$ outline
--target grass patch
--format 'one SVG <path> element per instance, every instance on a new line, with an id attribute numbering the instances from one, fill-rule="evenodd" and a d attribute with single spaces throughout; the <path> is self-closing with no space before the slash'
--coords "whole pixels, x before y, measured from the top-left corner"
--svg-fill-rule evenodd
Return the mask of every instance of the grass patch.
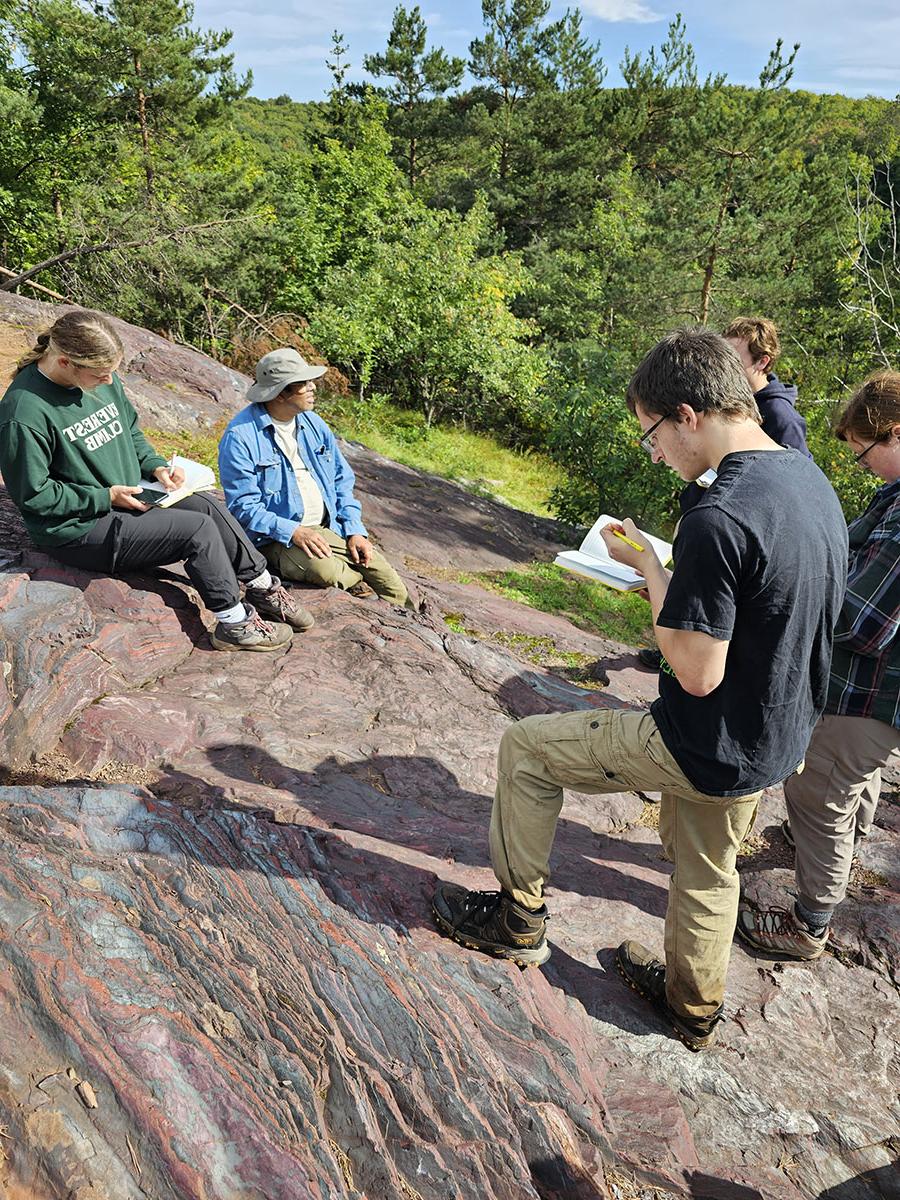
<path id="1" fill-rule="evenodd" d="M 218 444 L 224 428 L 223 424 L 208 432 L 184 431 L 175 433 L 149 428 L 144 430 L 147 439 L 160 455 L 169 458 L 175 453 L 210 467 L 215 473 L 217 485 L 219 484 L 218 467 Z"/>
<path id="2" fill-rule="evenodd" d="M 542 611 L 566 618 L 581 629 L 632 645 L 650 641 L 652 635 L 649 604 L 641 598 L 629 593 L 621 593 L 578 577 L 551 563 L 533 563 L 521 568 L 480 573 L 473 578 L 480 585 L 509 599 Z"/>
<path id="3" fill-rule="evenodd" d="M 375 395 L 363 403 L 353 399 L 327 398 L 321 403 L 320 414 L 341 437 L 356 441 L 397 462 L 456 482 L 475 494 L 500 501 L 517 509 L 543 516 L 550 515 L 547 502 L 551 489 L 563 481 L 564 473 L 552 461 L 536 452 L 515 451 L 502 446 L 493 438 L 453 426 L 427 426 L 423 415 L 398 406 L 383 396 Z"/>
<path id="4" fill-rule="evenodd" d="M 358 442 L 399 463 L 458 483 L 469 491 L 539 516 L 551 516 L 547 503 L 551 490 L 564 479 L 562 470 L 549 459 L 535 452 L 510 450 L 490 437 L 453 426 L 427 426 L 423 415 L 391 403 L 386 397 L 376 395 L 366 402 L 340 397 L 323 397 L 318 407 L 320 414 L 340 437 Z M 147 428 L 146 435 L 159 453 L 168 456 L 175 452 L 211 467 L 217 473 L 217 446 L 225 423 L 208 432 L 169 432 Z"/>

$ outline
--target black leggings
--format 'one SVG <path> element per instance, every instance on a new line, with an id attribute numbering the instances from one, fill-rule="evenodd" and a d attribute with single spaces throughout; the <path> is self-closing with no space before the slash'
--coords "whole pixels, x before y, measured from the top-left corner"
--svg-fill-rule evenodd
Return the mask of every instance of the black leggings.
<path id="1" fill-rule="evenodd" d="M 187 574 L 209 610 L 219 612 L 236 605 L 240 599 L 238 582 L 247 583 L 267 570 L 266 560 L 252 545 L 237 521 L 221 503 L 203 493 L 195 493 L 169 508 L 152 508 L 145 512 L 114 509 L 99 520 L 86 535 L 76 541 L 59 546 L 41 548 L 68 566 L 109 574 L 121 574 L 184 560 Z"/>

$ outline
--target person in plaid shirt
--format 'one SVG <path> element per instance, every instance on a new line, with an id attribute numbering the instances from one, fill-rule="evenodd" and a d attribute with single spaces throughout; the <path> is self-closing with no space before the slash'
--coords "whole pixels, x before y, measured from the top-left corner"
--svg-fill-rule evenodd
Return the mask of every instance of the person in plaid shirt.
<path id="1" fill-rule="evenodd" d="M 900 747 L 900 518 L 900 373 L 889 371 L 873 375 L 855 392 L 838 421 L 835 434 L 850 445 L 860 466 L 884 480 L 865 512 L 849 526 L 850 562 L 847 589 L 835 634 L 826 711 L 815 729 L 806 756 L 804 771 L 789 778 L 784 787 L 789 817 L 782 827 L 788 840 L 795 845 L 797 898 L 792 911 L 781 908 L 759 909 L 745 902 L 739 911 L 737 934 L 753 947 L 778 957 L 805 960 L 819 958 L 826 945 L 832 913 L 845 896 L 856 842 L 870 831 L 880 793 L 881 770 Z"/>

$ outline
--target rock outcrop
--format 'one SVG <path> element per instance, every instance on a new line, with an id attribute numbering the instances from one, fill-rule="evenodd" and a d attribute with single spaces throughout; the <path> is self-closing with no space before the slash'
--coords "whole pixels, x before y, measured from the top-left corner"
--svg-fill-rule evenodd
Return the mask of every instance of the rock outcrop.
<path id="1" fill-rule="evenodd" d="M 332 591 L 303 593 L 318 622 L 283 655 L 221 655 L 209 649 L 196 599 L 177 568 L 118 581 L 67 570 L 29 546 L 10 503 L 0 496 L 0 756 L 9 782 L 0 795 L 0 1198 L 338 1200 L 670 1200 L 673 1196 L 725 1200 L 873 1200 L 900 1197 L 900 1057 L 900 809 L 890 780 L 829 954 L 814 966 L 776 965 L 734 948 L 727 1021 L 718 1047 L 693 1056 L 616 977 L 610 952 L 626 936 L 660 947 L 670 864 L 662 859 L 651 797 L 568 795 L 553 855 L 551 962 L 527 973 L 461 949 L 433 930 L 428 898 L 439 879 L 492 887 L 486 841 L 497 741 L 511 718 L 537 712 L 645 703 L 656 689 L 629 649 L 451 578 L 454 573 L 552 557 L 558 529 L 350 446 L 368 523 L 424 602 L 416 614 Z M 185 427 L 187 411 L 216 379 L 216 411 L 228 416 L 244 383 L 189 350 L 167 376 L 169 344 L 126 327 L 126 344 L 162 372 L 152 386 L 172 404 L 165 423 L 125 367 L 126 386 L 153 423 Z M 791 861 L 777 831 L 784 802 L 770 792 L 743 861 L 748 888 L 784 896 Z M 596 659 L 591 688 L 529 660 L 494 634 L 516 632 Z M 41 306 L 3 296 L 0 321 L 39 322 Z M 472 636 L 451 631 L 442 614 L 461 614 Z"/>

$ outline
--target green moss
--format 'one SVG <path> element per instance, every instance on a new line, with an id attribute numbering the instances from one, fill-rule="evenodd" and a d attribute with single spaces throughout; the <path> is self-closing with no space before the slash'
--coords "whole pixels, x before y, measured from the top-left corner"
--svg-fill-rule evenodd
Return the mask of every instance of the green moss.
<path id="1" fill-rule="evenodd" d="M 502 647 L 533 664 L 550 670 L 584 686 L 601 687 L 592 673 L 596 660 L 593 656 L 580 652 L 561 650 L 551 637 L 501 631 L 484 632 L 466 625 L 464 615 L 456 612 L 444 613 L 445 624 L 454 632 Z"/>

